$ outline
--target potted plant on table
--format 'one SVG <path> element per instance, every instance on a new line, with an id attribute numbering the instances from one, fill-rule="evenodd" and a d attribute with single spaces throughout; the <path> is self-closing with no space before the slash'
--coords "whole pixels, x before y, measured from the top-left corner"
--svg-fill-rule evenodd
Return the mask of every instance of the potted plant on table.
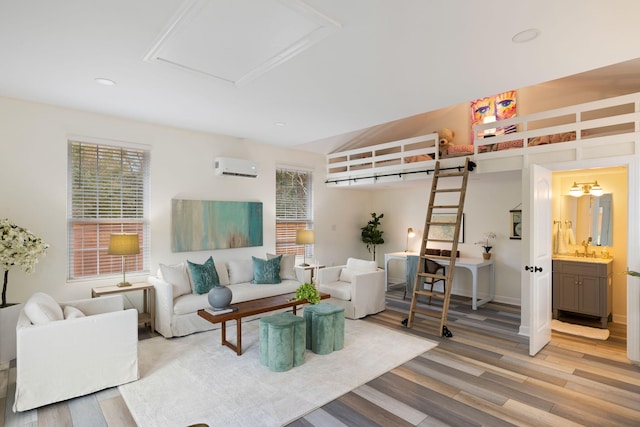
<path id="1" fill-rule="evenodd" d="M 311 304 L 318 304 L 320 301 L 320 296 L 318 291 L 312 284 L 308 283 L 302 283 L 296 290 L 296 295 L 295 300 L 305 300 Z"/>
<path id="2" fill-rule="evenodd" d="M 486 261 L 487 260 L 491 258 L 491 254 L 490 252 L 492 248 L 492 246 L 491 241 L 496 238 L 496 233 L 492 232 L 486 232 L 484 233 L 483 234 L 483 238 L 475 243 L 481 245 L 484 250 L 483 257 Z"/>

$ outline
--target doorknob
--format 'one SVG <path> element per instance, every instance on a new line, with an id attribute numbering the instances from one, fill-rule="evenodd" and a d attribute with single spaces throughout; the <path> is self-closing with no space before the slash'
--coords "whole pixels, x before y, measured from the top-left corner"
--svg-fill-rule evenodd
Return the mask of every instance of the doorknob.
<path id="1" fill-rule="evenodd" d="M 525 271 L 529 271 L 533 272 L 534 268 L 529 266 L 525 266 Z"/>
<path id="2" fill-rule="evenodd" d="M 534 272 L 541 272 L 543 271 L 542 267 L 534 267 Z"/>
<path id="3" fill-rule="evenodd" d="M 534 266 L 525 266 L 525 270 L 533 273 L 534 272 L 541 272 L 544 270 L 540 267 Z"/>

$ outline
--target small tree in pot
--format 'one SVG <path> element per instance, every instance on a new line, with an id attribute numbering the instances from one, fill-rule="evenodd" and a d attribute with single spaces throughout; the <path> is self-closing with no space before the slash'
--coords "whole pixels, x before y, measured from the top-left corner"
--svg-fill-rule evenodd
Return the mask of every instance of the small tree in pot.
<path id="1" fill-rule="evenodd" d="M 373 219 L 368 222 L 367 225 L 361 228 L 362 232 L 361 231 L 362 240 L 367 246 L 369 253 L 372 253 L 373 260 L 376 261 L 376 245 L 383 244 L 384 242 L 382 235 L 384 232 L 378 229 L 380 225 L 380 220 L 383 218 L 384 214 L 380 214 L 379 216 L 374 212 L 370 214 Z"/>

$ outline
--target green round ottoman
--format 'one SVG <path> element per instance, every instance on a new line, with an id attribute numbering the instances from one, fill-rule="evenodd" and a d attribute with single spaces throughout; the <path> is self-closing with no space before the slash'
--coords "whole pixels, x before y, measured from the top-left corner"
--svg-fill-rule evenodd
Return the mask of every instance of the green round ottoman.
<path id="1" fill-rule="evenodd" d="M 326 303 L 318 303 L 320 304 L 304 306 L 304 318 L 306 321 L 306 348 L 317 354 L 323 355 L 328 354 L 335 350 L 341 350 L 344 346 L 344 308 Z"/>
<path id="2" fill-rule="evenodd" d="M 306 342 L 306 336 L 305 319 L 287 312 L 285 313 L 279 313 L 266 317 L 260 319 L 259 324 L 260 346 L 260 360 L 263 365 L 267 366 L 273 371 L 279 372 L 286 371 L 296 366 L 303 364 L 305 360 Z"/>

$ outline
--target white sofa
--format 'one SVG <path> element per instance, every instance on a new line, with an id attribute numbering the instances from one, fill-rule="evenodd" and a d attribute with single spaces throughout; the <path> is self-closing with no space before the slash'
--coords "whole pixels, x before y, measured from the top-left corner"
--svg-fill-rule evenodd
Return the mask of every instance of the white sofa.
<path id="1" fill-rule="evenodd" d="M 16 389 L 13 411 L 24 411 L 45 405 L 81 396 L 138 379 L 138 314 L 136 309 L 124 309 L 124 300 L 122 294 L 98 298 L 74 301 L 59 304 L 45 293 L 35 293 L 25 304 L 20 314 L 16 328 L 17 355 L 16 360 Z"/>
<path id="2" fill-rule="evenodd" d="M 161 264 L 156 277 L 149 277 L 149 283 L 154 284 L 156 301 L 155 310 L 155 327 L 158 333 L 167 338 L 187 335 L 198 332 L 220 328 L 220 324 L 214 324 L 196 315 L 198 310 L 210 307 L 207 293 L 199 294 L 195 292 L 187 262 L 169 266 Z M 261 298 L 295 292 L 305 278 L 305 272 L 308 281 L 308 272 L 294 267 L 295 256 L 283 256 L 281 263 L 280 274 L 281 282 L 276 284 L 254 284 L 250 282 L 254 279 L 253 259 L 224 261 L 213 262 L 221 285 L 229 287 L 232 292 L 231 304 Z"/>
<path id="3" fill-rule="evenodd" d="M 345 265 L 325 268 L 318 270 L 318 284 L 320 292 L 330 294 L 331 298 L 324 301 L 343 307 L 345 311 L 345 317 L 352 319 L 358 319 L 385 310 L 385 277 L 384 270 L 378 268 L 376 262 L 349 258 Z"/>

